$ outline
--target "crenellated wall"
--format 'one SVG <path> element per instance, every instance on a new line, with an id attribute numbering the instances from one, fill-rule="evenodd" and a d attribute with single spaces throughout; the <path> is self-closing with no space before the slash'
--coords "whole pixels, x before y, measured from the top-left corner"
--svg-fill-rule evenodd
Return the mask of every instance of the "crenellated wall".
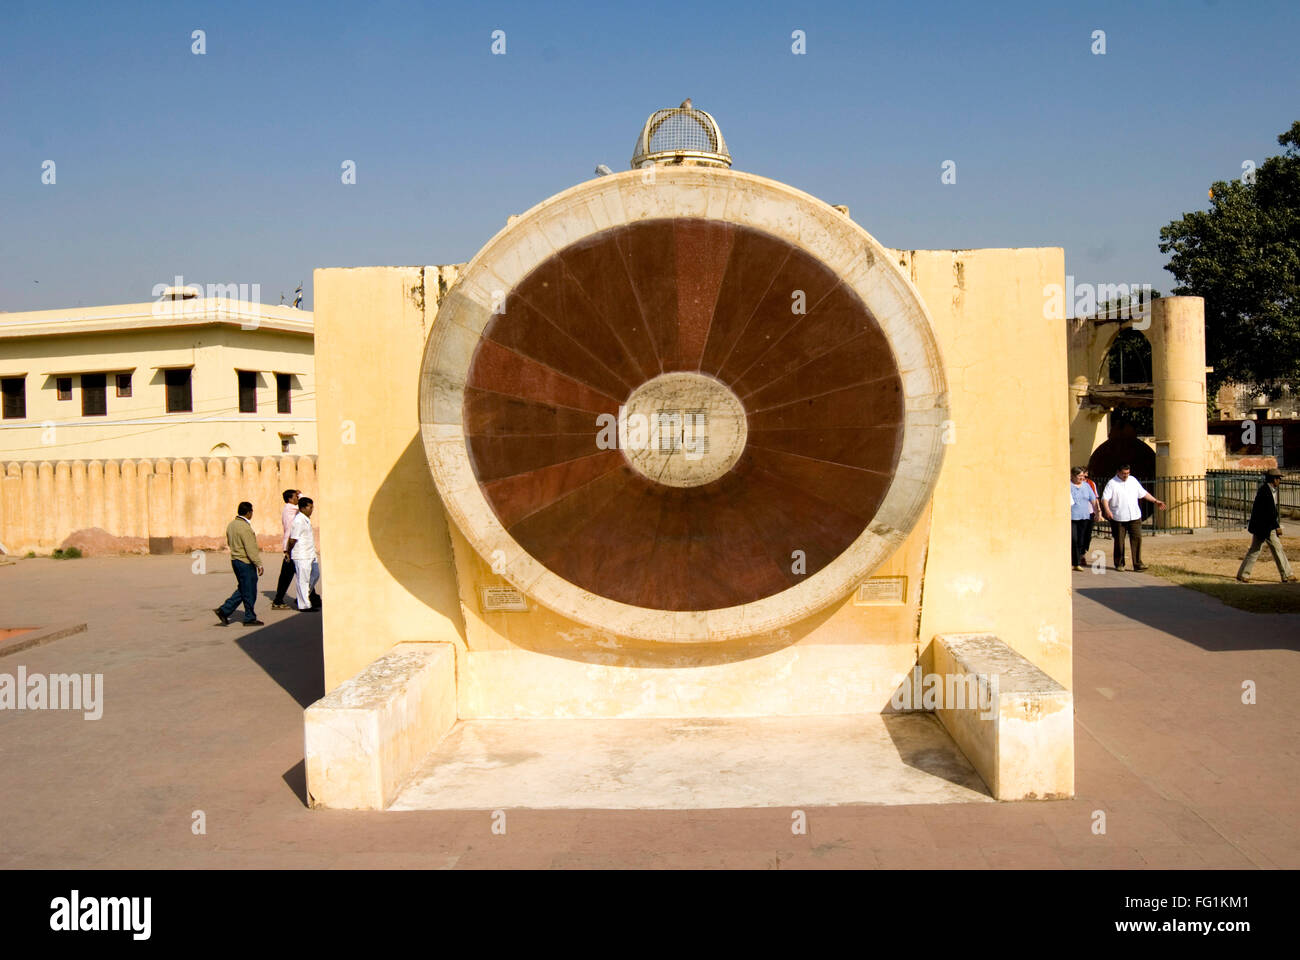
<path id="1" fill-rule="evenodd" d="M 282 490 L 292 488 L 312 495 L 317 491 L 315 457 L 286 457 L 29 461 L 0 462 L 0 543 L 8 554 L 43 553 L 70 544 L 92 552 L 171 552 L 224 546 L 224 529 L 243 499 L 254 504 L 253 524 L 264 547 L 278 547 L 281 535 Z"/>

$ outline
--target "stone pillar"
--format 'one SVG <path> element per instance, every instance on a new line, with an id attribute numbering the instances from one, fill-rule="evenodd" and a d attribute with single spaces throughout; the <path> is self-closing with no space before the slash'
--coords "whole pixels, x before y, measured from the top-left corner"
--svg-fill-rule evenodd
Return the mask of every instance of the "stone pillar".
<path id="1" fill-rule="evenodd" d="M 73 529 L 73 517 L 74 503 L 71 466 L 69 462 L 61 460 L 53 463 L 53 498 L 49 503 L 49 509 L 54 515 L 54 524 L 49 545 L 53 548 L 60 547 Z"/>
<path id="2" fill-rule="evenodd" d="M 299 489 L 296 466 L 297 458 L 291 455 L 282 455 L 277 458 L 278 474 L 276 482 L 281 508 L 283 504 L 282 494 L 284 489 Z"/>
<path id="3" fill-rule="evenodd" d="M 314 459 L 308 456 L 301 456 L 297 458 L 295 475 L 304 495 L 316 499 L 319 494 L 317 487 L 316 466 Z"/>
<path id="4" fill-rule="evenodd" d="M 42 545 L 43 526 L 41 508 L 41 491 L 37 464 L 31 461 L 25 461 L 22 466 L 22 496 L 23 508 L 26 518 L 24 526 L 27 534 L 28 550 L 39 549 Z"/>
<path id="5" fill-rule="evenodd" d="M 153 461 L 146 459 L 142 459 L 135 462 L 136 474 L 136 480 L 133 492 L 135 499 L 135 513 L 137 529 L 133 535 L 143 538 L 147 541 L 150 536 L 150 502 L 149 495 L 151 479 L 154 471 Z"/>
<path id="6" fill-rule="evenodd" d="M 116 537 L 126 536 L 123 520 L 121 462 L 113 460 L 104 462 L 103 475 L 104 497 L 104 511 L 103 526 L 108 533 Z"/>
<path id="7" fill-rule="evenodd" d="M 98 460 L 91 460 L 86 466 L 87 500 L 88 515 L 86 521 L 86 525 L 93 528 L 105 529 L 105 492 L 103 463 Z"/>
<path id="8" fill-rule="evenodd" d="M 219 549 L 225 545 L 224 530 L 226 525 L 235 515 L 236 504 L 227 504 L 224 492 L 225 481 L 223 477 L 224 471 L 223 460 L 216 458 L 209 458 L 206 463 L 206 484 L 204 494 L 204 516 L 207 520 L 205 534 L 211 533 L 220 537 L 220 542 L 215 549 Z"/>
<path id="9" fill-rule="evenodd" d="M 37 475 L 38 493 L 32 504 L 38 519 L 39 543 L 41 549 L 51 549 L 58 544 L 55 539 L 56 533 L 57 501 L 55 496 L 54 465 L 49 461 L 41 461 L 37 466 Z"/>
<path id="10" fill-rule="evenodd" d="M 70 464 L 72 492 L 69 514 L 69 533 L 75 532 L 90 526 L 86 462 L 77 459 Z"/>
<path id="11" fill-rule="evenodd" d="M 1087 466 L 1092 453 L 1106 438 L 1106 412 L 1104 408 L 1085 406 L 1085 399 L 1090 383 L 1085 377 L 1079 376 L 1070 385 L 1070 407 L 1071 417 L 1069 438 L 1070 446 L 1070 462 L 1072 466 Z"/>
<path id="12" fill-rule="evenodd" d="M 26 514 L 23 508 L 22 472 L 20 464 L 11 461 L 6 467 L 3 486 L 3 528 L 0 532 L 0 543 L 3 543 L 10 553 L 20 555 L 28 549 L 28 542 L 32 539 L 27 531 Z"/>
<path id="13" fill-rule="evenodd" d="M 134 538 L 141 537 L 137 512 L 138 500 L 136 496 L 137 470 L 135 460 L 125 459 L 120 462 L 120 481 L 121 525 L 120 536 Z"/>
<path id="14" fill-rule="evenodd" d="M 243 457 L 240 464 L 240 500 L 246 500 L 254 505 L 254 516 L 252 525 L 259 534 L 264 535 L 270 530 L 267 510 L 262 495 L 262 486 L 258 459 L 253 457 Z"/>
<path id="15" fill-rule="evenodd" d="M 256 508 L 259 512 L 260 522 L 258 526 L 259 532 L 264 535 L 281 533 L 281 513 L 283 501 L 278 484 L 279 475 L 278 464 L 278 457 L 268 456 L 260 458 L 258 466 L 258 488 L 259 500 Z"/>
<path id="16" fill-rule="evenodd" d="M 173 553 L 172 533 L 171 498 L 172 474 L 170 461 L 160 458 L 154 465 L 153 471 L 146 479 L 145 485 L 147 526 L 147 534 L 149 542 L 149 553 L 164 555 Z"/>
<path id="17" fill-rule="evenodd" d="M 206 493 L 207 485 L 207 474 L 205 462 L 199 458 L 190 458 L 188 465 L 188 526 L 184 535 L 191 538 L 208 537 L 219 537 L 221 532 L 220 517 L 210 514 Z"/>
<path id="18" fill-rule="evenodd" d="M 219 502 L 227 521 L 237 515 L 237 508 L 239 503 L 247 499 L 242 488 L 241 461 L 237 456 L 221 457 L 222 476 L 220 486 Z"/>
<path id="19" fill-rule="evenodd" d="M 173 539 L 173 549 L 178 546 L 177 541 L 189 538 L 192 521 L 192 508 L 190 498 L 189 462 L 182 458 L 176 458 L 171 465 L 172 474 L 171 481 L 171 527 L 170 534 Z"/>
<path id="20" fill-rule="evenodd" d="M 1154 427 L 1157 445 L 1156 477 L 1205 477 L 1207 444 L 1204 303 L 1201 297 L 1168 297 L 1155 300 L 1152 305 L 1151 326 L 1147 334 L 1152 344 Z M 1204 483 L 1164 485 L 1165 489 L 1156 495 L 1169 502 L 1169 510 L 1158 522 L 1177 527 L 1202 527 L 1206 523 Z"/>

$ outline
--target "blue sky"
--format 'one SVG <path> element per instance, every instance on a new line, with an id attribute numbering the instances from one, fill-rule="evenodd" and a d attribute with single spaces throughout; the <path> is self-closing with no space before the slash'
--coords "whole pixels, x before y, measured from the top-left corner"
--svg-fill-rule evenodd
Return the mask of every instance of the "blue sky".
<path id="1" fill-rule="evenodd" d="M 718 118 L 739 169 L 778 179 L 850 208 L 855 219 L 888 247 L 1062 246 L 1076 282 L 1173 285 L 1157 247 L 1158 228 L 1187 211 L 1206 207 L 1209 183 L 1240 176 L 1242 162 L 1281 152 L 1274 138 L 1300 116 L 1300 4 L 1263 2 L 866 4 L 862 3 L 63 3 L 4 0 L 0 22 L 0 311 L 148 301 L 153 285 L 182 274 L 190 283 L 261 283 L 262 300 L 275 303 L 302 281 L 311 306 L 311 269 L 320 266 L 451 263 L 465 261 L 514 214 L 591 175 L 596 162 L 626 170 L 639 126 L 650 112 L 688 97 Z M 790 53 L 794 29 L 807 33 L 807 54 Z M 489 52 L 495 29 L 506 31 L 506 55 Z M 344 160 L 356 162 L 356 185 L 339 182 Z M 206 55 L 191 53 L 194 29 L 206 31 Z M 957 183 L 939 181 L 944 160 L 956 161 Z M 1095 29 L 1106 31 L 1106 55 L 1090 52 Z M 40 183 L 45 160 L 56 161 L 56 184 Z"/>

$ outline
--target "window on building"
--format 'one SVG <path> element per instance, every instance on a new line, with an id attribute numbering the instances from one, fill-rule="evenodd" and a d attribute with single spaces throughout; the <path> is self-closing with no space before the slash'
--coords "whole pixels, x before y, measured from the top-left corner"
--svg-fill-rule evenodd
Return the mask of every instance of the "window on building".
<path id="1" fill-rule="evenodd" d="M 116 374 L 116 397 L 132 397 L 132 376 L 130 373 Z"/>
<path id="2" fill-rule="evenodd" d="M 257 398 L 256 394 L 257 380 L 257 373 L 252 371 L 241 371 L 237 371 L 238 378 L 239 408 L 240 413 L 255 413 L 257 409 Z"/>
<path id="3" fill-rule="evenodd" d="M 1283 426 L 1279 424 L 1260 426 L 1262 452 L 1264 456 L 1273 456 L 1276 460 L 1278 468 L 1282 468 L 1284 464 Z"/>
<path id="4" fill-rule="evenodd" d="M 277 403 L 277 413 L 282 414 L 291 414 L 291 374 L 276 373 Z"/>
<path id="5" fill-rule="evenodd" d="M 164 371 L 164 375 L 166 391 L 166 408 L 168 413 L 179 412 L 192 412 L 191 369 L 169 369 Z"/>
<path id="6" fill-rule="evenodd" d="M 107 379 L 105 374 L 81 374 L 82 406 L 82 416 L 103 416 L 107 414 L 106 395 L 106 385 Z"/>
<path id="7" fill-rule="evenodd" d="M 3 397 L 3 419 L 18 419 L 26 417 L 25 396 L 25 378 L 21 377 L 0 379 L 0 391 Z"/>
<path id="8" fill-rule="evenodd" d="M 72 398 L 72 377 L 58 377 L 56 380 L 57 400 L 62 401 L 70 401 Z"/>

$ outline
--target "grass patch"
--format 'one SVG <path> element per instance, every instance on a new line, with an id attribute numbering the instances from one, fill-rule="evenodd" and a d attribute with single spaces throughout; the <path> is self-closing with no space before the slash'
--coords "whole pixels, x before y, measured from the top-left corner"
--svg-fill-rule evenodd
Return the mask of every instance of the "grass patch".
<path id="1" fill-rule="evenodd" d="M 1231 607 L 1253 613 L 1300 613 L 1300 584 L 1260 582 L 1245 584 L 1216 575 L 1189 570 L 1178 566 L 1154 563 L 1149 565 L 1147 573 L 1216 598 Z"/>
<path id="2" fill-rule="evenodd" d="M 70 547 L 66 549 L 54 549 L 52 556 L 55 559 L 74 559 L 82 557 L 82 553 L 78 547 Z"/>

